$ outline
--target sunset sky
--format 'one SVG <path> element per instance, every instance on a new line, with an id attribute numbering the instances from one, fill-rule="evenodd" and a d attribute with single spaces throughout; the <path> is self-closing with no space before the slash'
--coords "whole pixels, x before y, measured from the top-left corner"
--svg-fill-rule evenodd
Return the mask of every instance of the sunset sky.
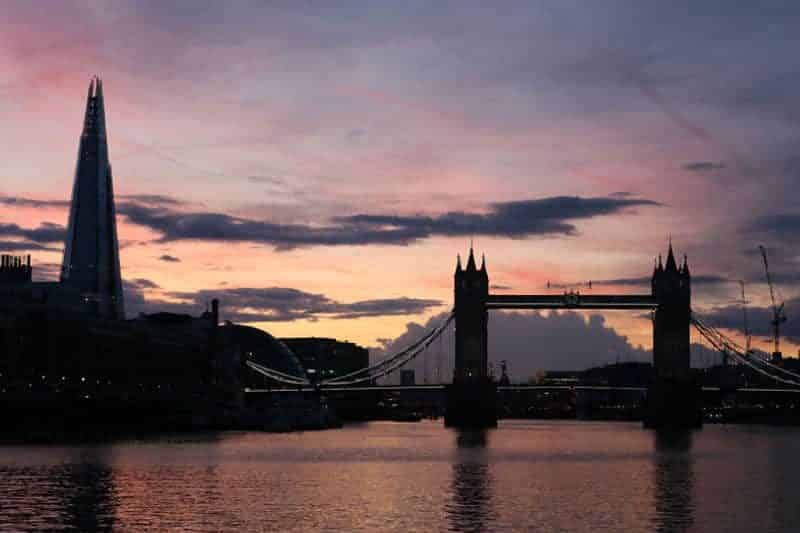
<path id="1" fill-rule="evenodd" d="M 33 254 L 36 278 L 52 280 L 59 265 L 87 88 L 92 74 L 103 77 L 128 313 L 157 309 L 199 311 L 213 296 L 221 298 L 224 317 L 254 323 L 278 336 L 331 336 L 373 346 L 406 333 L 408 322 L 422 324 L 452 306 L 452 277 L 457 253 L 465 254 L 472 238 L 477 253 L 485 253 L 494 292 L 547 292 L 546 284 L 569 286 L 592 279 L 592 293 L 645 292 L 655 256 L 665 253 L 669 237 L 695 276 L 693 308 L 720 326 L 741 327 L 738 278 L 746 280 L 755 332 L 769 334 L 768 293 L 757 245 L 767 245 L 782 299 L 787 300 L 787 336 L 800 342 L 799 259 L 800 183 L 800 4 L 795 2 L 661 1 L 335 2 L 200 2 L 3 2 L 0 20 L 0 142 L 4 148 L 0 182 L 0 250 Z M 614 312 L 600 322 L 636 346 L 651 347 L 651 325 L 645 316 Z M 794 341 L 784 351 L 797 354 Z"/>

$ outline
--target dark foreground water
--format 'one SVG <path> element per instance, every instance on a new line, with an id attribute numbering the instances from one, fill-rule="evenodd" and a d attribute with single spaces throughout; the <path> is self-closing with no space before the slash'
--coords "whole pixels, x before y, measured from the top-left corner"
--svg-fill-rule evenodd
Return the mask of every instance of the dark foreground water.
<path id="1" fill-rule="evenodd" d="M 372 423 L 332 431 L 291 434 L 236 433 L 86 446 L 0 446 L 0 531 L 32 530 L 209 531 L 564 531 L 800 531 L 800 429 L 710 425 L 686 438 L 669 438 L 641 429 L 640 424 L 561 422 L 504 422 L 499 429 L 484 433 L 457 433 L 443 428 L 440 422 Z"/>

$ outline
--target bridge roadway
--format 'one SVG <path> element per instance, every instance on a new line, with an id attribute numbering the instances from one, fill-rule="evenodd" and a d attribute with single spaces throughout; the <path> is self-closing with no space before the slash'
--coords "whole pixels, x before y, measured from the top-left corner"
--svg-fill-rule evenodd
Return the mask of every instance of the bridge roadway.
<path id="1" fill-rule="evenodd" d="M 510 386 L 498 386 L 497 391 L 512 391 L 535 390 L 549 391 L 568 390 L 606 391 L 635 391 L 646 392 L 647 387 L 607 386 L 585 385 L 512 385 Z M 328 387 L 323 388 L 324 393 L 337 391 L 348 392 L 383 391 L 387 392 L 400 391 L 410 391 L 439 390 L 444 389 L 445 385 L 432 384 L 428 385 L 392 385 L 358 386 Z M 245 389 L 245 393 L 295 392 L 301 391 L 306 392 L 316 390 L 311 387 L 300 387 L 296 388 Z M 779 388 L 738 388 L 736 392 L 749 392 L 756 393 L 777 392 L 784 393 L 788 392 L 795 393 L 800 393 L 800 389 Z M 701 387 L 704 392 L 719 392 L 721 387 Z"/>
<path id="2" fill-rule="evenodd" d="M 486 301 L 486 308 L 491 309 L 584 309 L 629 310 L 644 309 L 649 310 L 657 307 L 657 302 L 651 294 L 641 295 L 584 295 L 577 293 L 567 293 L 558 295 L 489 295 Z"/>

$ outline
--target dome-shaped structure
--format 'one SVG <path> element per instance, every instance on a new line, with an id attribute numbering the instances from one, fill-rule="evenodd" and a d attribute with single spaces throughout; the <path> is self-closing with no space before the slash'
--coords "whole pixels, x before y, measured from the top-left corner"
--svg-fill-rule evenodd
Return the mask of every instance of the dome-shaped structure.
<path id="1" fill-rule="evenodd" d="M 237 348 L 243 367 L 245 361 L 250 360 L 261 365 L 280 372 L 301 378 L 306 378 L 305 371 L 300 361 L 294 353 L 282 342 L 263 330 L 249 326 L 234 324 L 227 324 L 222 327 L 228 344 Z M 243 385 L 251 387 L 265 386 L 265 378 L 246 367 L 243 371 Z"/>

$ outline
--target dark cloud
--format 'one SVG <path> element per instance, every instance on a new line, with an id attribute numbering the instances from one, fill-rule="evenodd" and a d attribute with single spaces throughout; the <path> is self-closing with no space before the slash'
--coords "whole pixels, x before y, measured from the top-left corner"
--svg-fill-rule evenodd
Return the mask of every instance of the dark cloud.
<path id="1" fill-rule="evenodd" d="M 133 223 L 148 227 L 162 234 L 161 241 L 196 240 L 263 243 L 284 250 L 302 246 L 321 245 L 396 244 L 407 244 L 422 237 L 418 233 L 398 230 L 375 230 L 368 228 L 345 227 L 341 226 L 315 227 L 299 224 L 282 224 L 247 219 L 219 213 L 189 213 L 176 211 L 162 207 L 156 207 L 133 203 L 127 203 L 119 205 L 118 212 Z"/>
<path id="2" fill-rule="evenodd" d="M 418 314 L 435 307 L 440 307 L 444 303 L 438 300 L 402 297 L 394 298 L 366 300 L 349 303 L 335 303 L 331 306 L 333 318 L 342 319 L 383 316 L 412 315 Z"/>
<path id="3" fill-rule="evenodd" d="M 593 285 L 635 286 L 649 286 L 651 282 L 651 276 L 645 276 L 641 277 L 592 280 Z M 712 285 L 726 283 L 733 281 L 723 276 L 713 275 L 693 275 L 691 279 L 693 285 Z"/>
<path id="4" fill-rule="evenodd" d="M 248 219 L 219 213 L 178 211 L 162 205 L 149 205 L 139 202 L 124 202 L 119 205 L 118 212 L 131 222 L 148 227 L 160 233 L 162 242 L 181 240 L 213 240 L 264 243 L 283 250 L 297 247 L 321 245 L 367 245 L 371 244 L 404 245 L 435 236 L 456 236 L 479 235 L 516 238 L 537 236 L 573 235 L 577 233 L 574 221 L 625 212 L 634 207 L 661 205 L 651 200 L 637 198 L 597 197 L 590 198 L 572 197 L 552 197 L 540 199 L 491 204 L 487 213 L 450 212 L 436 216 L 405 216 L 362 214 L 334 218 L 328 226 L 316 226 L 301 224 L 283 224 Z"/>
<path id="5" fill-rule="evenodd" d="M 41 244 L 46 243 L 63 243 L 66 236 L 66 229 L 62 226 L 53 223 L 45 222 L 36 228 L 23 228 L 16 224 L 10 223 L 0 223 L 0 236 L 17 237 Z"/>
<path id="6" fill-rule="evenodd" d="M 0 251 L 5 252 L 14 252 L 37 251 L 53 251 L 57 252 L 62 250 L 61 249 L 30 241 L 16 241 L 0 240 Z"/>
<path id="7" fill-rule="evenodd" d="M 710 326 L 735 330 L 743 333 L 744 329 L 743 307 L 737 304 L 717 307 L 697 313 L 699 318 Z M 764 337 L 771 337 L 773 333 L 771 324 L 773 313 L 770 307 L 756 306 L 748 306 L 747 310 L 749 331 L 752 335 Z M 781 327 L 781 336 L 796 342 L 800 341 L 800 297 L 787 299 L 784 307 L 787 320 Z"/>
<path id="8" fill-rule="evenodd" d="M 699 336 L 693 333 L 695 339 L 699 341 L 691 343 L 691 366 L 697 368 L 709 367 L 721 364 L 722 360 L 722 354 L 712 347 L 706 345 Z"/>
<path id="9" fill-rule="evenodd" d="M 688 163 L 683 165 L 683 169 L 688 171 L 695 172 L 707 172 L 724 169 L 725 165 L 720 162 L 702 161 L 700 162 L 696 162 Z"/>
<path id="10" fill-rule="evenodd" d="M 770 275 L 774 284 L 779 285 L 787 284 L 790 285 L 795 285 L 800 284 L 800 271 L 797 270 L 797 265 L 795 265 L 795 270 L 787 271 L 774 270 L 770 264 Z M 749 279 L 750 282 L 765 282 L 765 274 L 762 268 L 761 272 L 754 273 Z"/>
<path id="11" fill-rule="evenodd" d="M 305 292 L 297 289 L 280 287 L 256 288 L 223 288 L 216 290 L 202 290 L 194 292 L 167 292 L 162 295 L 169 299 L 138 300 L 143 288 L 158 288 L 155 284 L 151 287 L 148 280 L 126 280 L 126 294 L 130 291 L 136 301 L 131 311 L 146 312 L 167 311 L 194 314 L 201 313 L 214 298 L 221 301 L 221 314 L 224 319 L 239 322 L 257 322 L 290 321 L 303 319 L 314 320 L 321 318 L 348 319 L 383 316 L 414 315 L 442 305 L 438 300 L 412 298 L 405 297 L 367 300 L 345 303 L 334 300 L 322 294 Z"/>
<path id="12" fill-rule="evenodd" d="M 36 208 L 53 207 L 63 208 L 69 206 L 69 202 L 61 200 L 44 200 L 21 197 L 17 197 L 0 195 L 0 204 L 2 205 L 20 207 L 32 207 Z"/>
<path id="13" fill-rule="evenodd" d="M 602 315 L 567 312 L 545 314 L 538 312 L 492 312 L 489 317 L 489 357 L 497 372 L 501 360 L 508 361 L 509 372 L 513 380 L 526 380 L 540 370 L 582 370 L 619 361 L 652 361 L 652 350 L 633 346 L 628 339 L 609 326 Z M 450 381 L 452 375 L 454 347 L 453 329 L 452 325 L 427 351 L 428 362 L 419 357 L 409 368 L 415 368 L 421 382 L 426 368 L 431 380 L 435 377 L 436 368 L 440 367 L 440 375 L 446 381 Z M 425 331 L 439 323 L 447 314 L 440 314 L 430 319 L 426 324 L 410 323 L 406 325 L 406 331 L 396 338 L 383 343 L 382 347 L 371 350 L 371 360 L 378 360 L 407 346 Z M 698 345 L 692 345 L 693 366 L 707 366 L 710 350 Z"/>
<path id="14" fill-rule="evenodd" d="M 770 240 L 775 240 L 785 243 L 796 244 L 800 242 L 800 214 L 788 213 L 783 214 L 777 214 L 765 215 L 757 218 L 745 227 L 745 232 L 764 237 Z"/>
<path id="15" fill-rule="evenodd" d="M 158 289 L 161 287 L 159 285 L 151 280 L 143 278 L 137 278 L 129 280 L 125 280 L 126 287 L 129 287 L 139 289 Z"/>
<path id="16" fill-rule="evenodd" d="M 177 206 L 186 205 L 186 202 L 170 196 L 153 194 L 129 194 L 127 195 L 117 195 L 117 198 L 150 205 Z"/>
<path id="17" fill-rule="evenodd" d="M 134 279 L 123 279 L 123 287 L 126 310 L 127 314 L 135 316 L 142 312 L 151 312 L 150 306 L 151 302 L 144 296 L 144 290 L 149 289 L 160 289 L 159 285 L 151 280 L 143 278 L 136 278 Z M 177 312 L 184 312 L 171 307 L 169 310 Z M 162 311 L 168 309 L 158 309 Z"/>
<path id="18" fill-rule="evenodd" d="M 164 254 L 159 257 L 160 262 L 161 261 L 168 262 L 181 262 L 180 258 L 168 254 Z"/>
<path id="19" fill-rule="evenodd" d="M 433 217 L 417 216 L 408 217 L 380 215 L 356 215 L 335 219 L 347 224 L 377 228 L 401 228 L 418 231 L 426 236 L 437 235 L 457 236 L 470 235 L 485 235 L 518 238 L 536 235 L 571 235 L 576 233 L 576 228 L 570 221 L 592 218 L 621 212 L 630 207 L 661 205 L 656 202 L 647 199 L 602 197 L 588 198 L 560 196 L 556 197 L 491 204 L 489 213 L 483 214 L 452 212 Z"/>

